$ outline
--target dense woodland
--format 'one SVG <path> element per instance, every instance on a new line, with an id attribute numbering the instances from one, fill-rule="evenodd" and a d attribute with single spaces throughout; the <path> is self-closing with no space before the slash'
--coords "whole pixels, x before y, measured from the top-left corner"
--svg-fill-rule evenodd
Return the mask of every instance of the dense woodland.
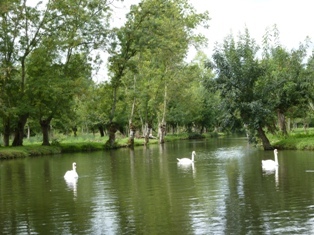
<path id="1" fill-rule="evenodd" d="M 210 27 L 210 17 L 207 12 L 197 13 L 188 0 L 143 0 L 137 5 L 132 5 L 127 15 L 125 24 L 120 27 L 112 27 L 112 11 L 117 0 L 49 0 L 33 5 L 33 0 L 6 0 L 0 2 L 0 118 L 1 130 L 4 146 L 21 146 L 25 137 L 29 135 L 43 135 L 43 145 L 50 145 L 50 132 L 57 132 L 77 134 L 91 132 L 110 136 L 107 145 L 111 146 L 115 145 L 115 134 L 119 131 L 129 137 L 129 143 L 132 147 L 136 133 L 144 137 L 148 143 L 150 134 L 158 137 L 162 144 L 166 133 L 191 132 L 199 133 L 225 131 L 231 132 L 240 131 L 246 132 L 251 141 L 261 140 L 265 150 L 272 148 L 267 137 L 267 133 L 279 133 L 287 136 L 291 127 L 299 123 L 305 126 L 310 125 L 314 107 L 313 102 L 314 57 L 309 39 L 305 39 L 297 48 L 290 50 L 280 43 L 280 34 L 277 28 L 266 29 L 262 45 L 258 45 L 246 28 L 238 35 L 227 35 L 223 42 L 218 42 L 212 54 L 208 56 L 200 50 L 206 46 L 205 35 L 198 34 L 199 29 Z M 106 65 L 108 72 L 107 79 L 100 83 L 93 81 L 94 72 Z M 191 46 L 199 49 L 197 56 L 190 63 L 185 60 Z M 109 54 L 108 61 L 103 61 L 97 52 Z"/>

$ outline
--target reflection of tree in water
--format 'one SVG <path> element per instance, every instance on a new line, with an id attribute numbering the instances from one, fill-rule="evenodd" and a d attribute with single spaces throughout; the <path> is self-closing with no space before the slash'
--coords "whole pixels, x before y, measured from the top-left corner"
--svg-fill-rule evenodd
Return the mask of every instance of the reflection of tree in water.
<path id="1" fill-rule="evenodd" d="M 259 195 L 254 194 L 255 189 L 251 188 L 257 186 L 256 182 L 246 182 L 251 179 L 244 176 L 245 173 L 240 171 L 239 164 L 237 159 L 233 159 L 226 165 L 227 183 L 225 202 L 225 208 L 226 206 L 225 215 L 225 234 L 247 234 L 252 231 L 256 231 L 256 228 L 261 228 L 263 224 L 259 218 L 261 213 L 258 199 Z"/>
<path id="2" fill-rule="evenodd" d="M 165 149 L 160 151 L 157 146 L 149 146 L 147 147 L 133 150 L 129 148 L 130 154 L 130 159 L 125 161 L 119 161 L 119 165 L 114 164 L 116 168 L 111 167 L 112 171 L 112 182 L 115 189 L 117 197 L 115 203 L 119 219 L 119 223 L 120 233 L 135 234 L 159 234 L 163 231 L 168 231 L 172 234 L 179 234 L 191 230 L 191 227 L 189 214 L 191 201 L 190 199 L 194 194 L 195 187 L 192 177 L 173 182 L 174 173 L 177 173 L 175 161 L 170 164 Z M 186 226 L 176 226 L 180 221 L 187 221 Z M 116 161 L 118 156 L 112 156 L 112 162 Z M 183 189 L 178 191 L 178 186 Z"/>

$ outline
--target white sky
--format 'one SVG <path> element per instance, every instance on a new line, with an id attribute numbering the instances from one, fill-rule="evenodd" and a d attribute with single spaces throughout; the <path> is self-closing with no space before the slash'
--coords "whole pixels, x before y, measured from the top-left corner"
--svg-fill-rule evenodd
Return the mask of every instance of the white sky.
<path id="1" fill-rule="evenodd" d="M 275 23 L 280 33 L 280 43 L 289 50 L 293 48 L 297 48 L 304 41 L 307 35 L 314 40 L 314 16 L 313 8 L 314 4 L 313 0 L 228 0 L 190 0 L 190 3 L 195 7 L 198 12 L 208 11 L 211 19 L 209 23 L 210 28 L 201 32 L 208 38 L 208 46 L 202 50 L 209 56 L 211 55 L 215 42 L 222 43 L 224 38 L 231 33 L 236 37 L 240 31 L 243 33 L 245 28 L 247 27 L 252 38 L 256 40 L 259 45 L 261 45 L 262 38 L 267 28 L 272 28 Z M 137 4 L 140 0 L 124 0 L 123 7 L 118 8 L 114 17 L 114 23 L 117 24 L 121 23 L 131 4 Z M 187 60 L 193 59 L 195 55 L 195 50 L 191 50 Z"/>
<path id="2" fill-rule="evenodd" d="M 240 31 L 243 32 L 246 26 L 249 30 L 251 37 L 255 39 L 260 46 L 261 41 L 267 27 L 271 29 L 275 23 L 280 33 L 280 43 L 288 49 L 297 48 L 305 39 L 308 35 L 314 42 L 314 26 L 311 25 L 314 23 L 314 0 L 225 0 L 189 0 L 192 5 L 196 8 L 198 12 L 208 11 L 211 19 L 209 23 L 210 27 L 205 31 L 201 31 L 208 39 L 208 46 L 202 50 L 209 56 L 211 55 L 215 42 L 221 43 L 225 37 L 231 33 L 236 37 Z M 113 24 L 117 25 L 121 25 L 125 15 L 129 10 L 129 5 L 139 3 L 141 0 L 124 0 L 124 3 L 120 4 L 114 3 L 117 7 L 113 16 Z M 95 80 L 101 81 L 107 78 L 107 73 L 104 64 L 102 69 L 96 77 Z M 193 59 L 196 50 L 191 50 L 187 60 Z M 36 2 L 39 0 L 29 0 L 29 2 Z M 314 48 L 314 44 L 312 43 L 311 51 Z"/>
<path id="3" fill-rule="evenodd" d="M 204 34 L 208 39 L 208 48 L 204 49 L 208 52 L 211 53 L 215 42 L 223 42 L 223 40 L 228 34 L 233 33 L 236 37 L 240 31 L 243 32 L 246 26 L 252 36 L 260 46 L 263 34 L 264 35 L 267 27 L 271 29 L 275 23 L 280 33 L 280 43 L 288 49 L 297 48 L 302 41 L 303 43 L 307 35 L 312 39 L 314 39 L 314 28 L 312 24 L 314 20 L 313 8 L 314 4 L 314 0 L 300 0 L 296 1 L 290 0 L 190 0 L 190 1 L 198 11 L 208 10 L 211 18 L 209 29 Z"/>

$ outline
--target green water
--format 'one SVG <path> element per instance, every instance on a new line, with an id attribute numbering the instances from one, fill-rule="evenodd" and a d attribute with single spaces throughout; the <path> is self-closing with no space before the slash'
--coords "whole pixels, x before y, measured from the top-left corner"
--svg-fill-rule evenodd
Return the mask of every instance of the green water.
<path id="1" fill-rule="evenodd" d="M 139 147 L 134 150 L 122 149 L 109 152 L 70 154 L 45 157 L 0 161 L 0 234 L 179 234 L 314 234 L 314 152 L 288 151 L 279 151 L 278 157 L 280 166 L 277 171 L 268 173 L 262 172 L 261 159 L 273 159 L 273 152 L 264 152 L 248 145 L 244 138 L 231 138 L 229 139 L 213 139 L 205 141 L 183 141 L 165 144 L 164 146 L 152 145 L 148 148 Z M 63 176 L 75 160 L 77 164 L 78 181 L 73 184 L 65 182 Z M 196 163 L 183 167 L 178 165 L 176 158 L 190 157 L 192 150 L 196 151 Z"/>

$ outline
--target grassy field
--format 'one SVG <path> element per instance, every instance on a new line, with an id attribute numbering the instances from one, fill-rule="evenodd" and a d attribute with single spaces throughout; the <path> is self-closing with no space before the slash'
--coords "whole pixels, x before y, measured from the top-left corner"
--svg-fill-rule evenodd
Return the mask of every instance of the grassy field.
<path id="1" fill-rule="evenodd" d="M 41 146 L 41 138 L 37 137 L 33 137 L 24 140 L 24 146 L 18 147 L 0 147 L 0 159 L 9 159 L 20 158 L 30 156 L 37 156 L 58 154 L 62 153 L 79 152 L 102 151 L 106 150 L 105 144 L 109 137 L 100 137 L 97 135 L 81 135 L 77 137 L 60 135 L 53 138 L 51 146 Z M 309 128 L 306 133 L 303 129 L 298 129 L 290 132 L 288 137 L 274 135 L 268 135 L 272 145 L 278 149 L 299 150 L 314 150 L 314 128 Z M 185 139 L 201 137 L 198 135 L 190 135 L 186 133 L 175 135 L 169 134 L 165 137 L 165 141 L 168 142 Z M 117 134 L 116 141 L 116 148 L 127 147 L 128 138 Z M 140 146 L 144 145 L 144 139 L 135 139 L 135 146 Z M 211 133 L 205 135 L 202 137 L 209 138 L 216 137 L 219 135 L 214 135 Z M 151 138 L 149 144 L 157 144 L 159 140 Z"/>

